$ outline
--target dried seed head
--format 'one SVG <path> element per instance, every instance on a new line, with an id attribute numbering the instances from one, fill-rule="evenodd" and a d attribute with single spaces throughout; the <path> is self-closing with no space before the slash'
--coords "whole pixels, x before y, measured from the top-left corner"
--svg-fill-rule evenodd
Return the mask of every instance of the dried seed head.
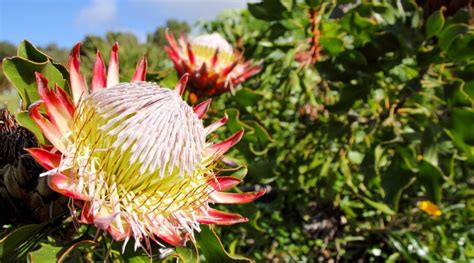
<path id="1" fill-rule="evenodd" d="M 7 109 L 3 107 L 0 107 L 0 168 L 7 164 L 16 165 L 19 160 L 20 156 L 25 153 L 24 148 L 33 147 L 37 146 L 37 142 L 35 136 L 28 130 L 18 125 L 13 115 L 11 115 Z"/>

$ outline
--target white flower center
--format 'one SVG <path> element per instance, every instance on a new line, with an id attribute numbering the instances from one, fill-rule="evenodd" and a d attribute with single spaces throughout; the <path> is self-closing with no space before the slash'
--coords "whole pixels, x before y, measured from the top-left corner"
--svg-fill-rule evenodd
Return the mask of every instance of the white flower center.
<path id="1" fill-rule="evenodd" d="M 191 42 L 192 45 L 203 46 L 213 49 L 218 49 L 222 52 L 228 53 L 231 54 L 233 53 L 233 48 L 222 36 L 217 33 L 213 33 L 211 34 L 207 34 L 198 36 L 192 39 Z"/>

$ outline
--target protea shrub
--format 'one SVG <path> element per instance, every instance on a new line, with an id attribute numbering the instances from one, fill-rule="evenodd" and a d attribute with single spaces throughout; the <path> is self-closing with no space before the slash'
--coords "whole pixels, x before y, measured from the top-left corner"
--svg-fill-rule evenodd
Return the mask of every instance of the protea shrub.
<path id="1" fill-rule="evenodd" d="M 189 40 L 182 34 L 178 42 L 167 31 L 166 36 L 169 45 L 164 48 L 172 61 L 179 76 L 189 74 L 190 84 L 189 100 L 193 103 L 202 98 L 206 98 L 216 96 L 228 91 L 232 91 L 236 85 L 243 82 L 260 71 L 261 67 L 260 63 L 252 64 L 252 61 L 244 61 L 243 57 L 220 35 L 216 33 L 201 35 Z"/>
<path id="2" fill-rule="evenodd" d="M 58 86 L 51 88 L 47 80 L 40 74 L 36 73 L 36 80 L 41 100 L 30 106 L 29 113 L 52 145 L 39 148 L 29 148 L 30 152 L 40 164 L 48 170 L 44 173 L 51 188 L 75 201 L 71 202 L 73 214 L 80 223 L 92 224 L 109 233 L 114 240 L 124 240 L 124 247 L 131 236 L 135 239 L 135 247 L 150 248 L 152 241 L 162 244 L 167 243 L 173 246 L 184 245 L 187 240 L 193 240 L 193 233 L 200 230 L 200 224 L 215 224 L 226 225 L 248 221 L 245 217 L 238 214 L 220 211 L 210 207 L 211 203 L 226 204 L 251 202 L 265 192 L 229 193 L 222 192 L 240 183 L 239 179 L 227 176 L 218 176 L 215 169 L 219 161 L 228 150 L 242 138 L 243 129 L 218 144 L 206 141 L 207 136 L 226 123 L 227 115 L 205 128 L 202 119 L 212 101 L 207 100 L 193 108 L 181 99 L 189 76 L 184 75 L 173 91 L 145 81 L 147 58 L 140 60 L 131 82 L 119 83 L 118 45 L 113 47 L 107 75 L 99 52 L 93 73 L 91 91 L 87 89 L 84 78 L 80 72 L 79 43 L 71 53 L 69 66 L 72 98 Z M 45 115 L 40 111 L 43 105 L 45 109 Z M 80 208 L 80 216 L 76 211 Z"/>

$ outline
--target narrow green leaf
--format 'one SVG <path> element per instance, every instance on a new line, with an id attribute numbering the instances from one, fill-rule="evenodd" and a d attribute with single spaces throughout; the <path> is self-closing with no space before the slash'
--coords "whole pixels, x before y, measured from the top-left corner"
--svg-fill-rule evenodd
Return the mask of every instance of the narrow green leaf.
<path id="1" fill-rule="evenodd" d="M 383 203 L 373 201 L 365 197 L 362 197 L 363 200 L 368 204 L 379 211 L 389 215 L 395 215 L 395 211 L 393 211 L 390 207 Z"/>
<path id="2" fill-rule="evenodd" d="M 36 236 L 42 229 L 44 225 L 42 224 L 30 224 L 18 228 L 14 230 L 1 240 L 0 241 L 0 258 L 2 262 L 8 262 L 8 260 L 16 259 L 17 260 L 21 259 L 26 253 L 25 252 L 32 247 L 28 244 L 32 239 L 32 237 Z"/>

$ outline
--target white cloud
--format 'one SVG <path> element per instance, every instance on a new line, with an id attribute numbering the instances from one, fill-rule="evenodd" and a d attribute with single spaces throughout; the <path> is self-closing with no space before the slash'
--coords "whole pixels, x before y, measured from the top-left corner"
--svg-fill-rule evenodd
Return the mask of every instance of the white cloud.
<path id="1" fill-rule="evenodd" d="M 115 23 L 117 19 L 117 0 L 92 0 L 89 4 L 81 10 L 77 18 L 77 23 L 81 26 L 85 26 L 91 28 L 106 27 L 111 25 Z"/>

